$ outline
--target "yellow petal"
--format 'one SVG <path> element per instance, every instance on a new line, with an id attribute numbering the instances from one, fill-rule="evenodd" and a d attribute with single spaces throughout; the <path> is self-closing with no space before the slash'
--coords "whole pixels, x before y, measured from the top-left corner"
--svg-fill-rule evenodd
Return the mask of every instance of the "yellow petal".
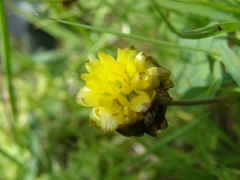
<path id="1" fill-rule="evenodd" d="M 151 106 L 151 100 L 149 96 L 145 93 L 145 94 L 138 95 L 134 95 L 132 96 L 129 104 L 129 108 L 133 111 L 142 113 L 147 111 Z"/>
<path id="2" fill-rule="evenodd" d="M 117 83 L 118 81 L 118 80 L 114 73 L 113 72 L 109 72 L 108 76 L 107 77 L 108 80 L 113 83 Z"/>
<path id="3" fill-rule="evenodd" d="M 101 110 L 98 108 L 93 108 L 90 113 L 90 126 L 93 127 L 101 127 L 101 116 L 99 112 Z"/>
<path id="4" fill-rule="evenodd" d="M 88 72 L 91 73 L 93 71 L 93 67 L 98 66 L 103 66 L 100 60 L 96 59 L 88 59 L 85 64 L 85 66 Z"/>
<path id="5" fill-rule="evenodd" d="M 107 92 L 111 94 L 111 95 L 118 96 L 121 92 L 120 88 L 119 88 L 115 85 L 116 84 L 108 83 L 107 88 Z"/>
<path id="6" fill-rule="evenodd" d="M 107 79 L 103 77 L 97 76 L 94 75 L 95 83 L 98 84 L 99 87 L 103 90 L 104 89 L 105 91 L 108 83 Z"/>
<path id="7" fill-rule="evenodd" d="M 100 90 L 99 85 L 94 82 L 96 81 L 87 81 L 85 86 L 89 89 L 94 90 L 92 91 L 96 91 Z"/>
<path id="8" fill-rule="evenodd" d="M 112 106 L 113 102 L 112 104 L 112 100 L 111 97 L 104 97 L 100 99 L 99 100 L 99 105 L 102 107 L 107 107 Z"/>
<path id="9" fill-rule="evenodd" d="M 123 50 L 125 54 L 127 54 L 128 57 L 132 59 L 134 59 L 136 57 L 137 53 L 137 50 L 133 47 L 135 46 L 131 46 L 129 47 L 128 47 Z"/>
<path id="10" fill-rule="evenodd" d="M 98 74 L 92 73 L 94 74 L 82 74 L 81 77 L 86 83 L 86 87 L 93 90 L 99 91 L 102 92 L 100 91 L 104 91 L 106 90 L 106 86 L 107 82 L 108 82 L 106 78 L 104 78 L 104 73 L 100 73 Z M 103 74 L 103 76 L 98 75 L 100 74 Z M 98 72 L 97 70 L 96 72 Z"/>
<path id="11" fill-rule="evenodd" d="M 128 83 L 128 78 L 126 74 L 127 73 L 121 72 L 113 72 L 116 78 L 117 78 L 122 84 L 125 79 Z"/>
<path id="12" fill-rule="evenodd" d="M 137 69 L 133 61 L 133 59 L 129 59 L 127 62 L 126 67 L 126 73 L 129 78 L 132 79 L 133 76 L 137 73 Z"/>
<path id="13" fill-rule="evenodd" d="M 119 104 L 119 105 L 124 106 L 128 106 L 129 104 L 127 97 L 122 94 L 119 94 L 116 99 L 117 99 L 117 100 Z"/>
<path id="14" fill-rule="evenodd" d="M 101 99 L 103 95 L 101 93 L 93 91 L 91 91 L 87 88 L 82 88 L 78 93 L 76 99 L 78 104 L 83 105 L 81 106 L 94 107 L 98 107 L 99 105 L 99 99 Z"/>
<path id="15" fill-rule="evenodd" d="M 143 94 L 147 92 L 137 89 L 135 89 L 135 93 L 139 94 Z"/>
<path id="16" fill-rule="evenodd" d="M 118 55 L 117 62 L 121 63 L 125 68 L 127 62 L 127 58 L 126 54 L 125 54 L 123 49 L 118 49 Z"/>
<path id="17" fill-rule="evenodd" d="M 94 91 L 101 92 L 106 92 L 107 88 L 107 79 L 105 79 L 101 77 L 97 76 L 94 73 L 91 78 L 93 80 L 89 81 L 86 81 L 86 87 Z"/>
<path id="18" fill-rule="evenodd" d="M 142 52 L 138 53 L 134 60 L 135 65 L 136 65 L 138 73 L 139 72 L 144 72 L 146 70 L 145 63 L 146 58 Z"/>
<path id="19" fill-rule="evenodd" d="M 138 84 L 137 88 L 140 89 L 145 89 L 149 87 L 150 87 L 150 83 L 143 81 L 142 81 Z"/>
<path id="20" fill-rule="evenodd" d="M 135 122 L 143 119 L 143 115 L 139 113 L 137 113 L 131 110 L 129 107 L 125 106 L 123 108 L 124 119 L 123 124 L 130 124 L 135 123 Z"/>
<path id="21" fill-rule="evenodd" d="M 91 90 L 89 89 L 85 86 L 84 87 L 80 89 L 76 96 L 76 102 L 79 104 L 83 106 L 87 106 L 83 101 L 82 96 L 83 94 Z"/>
<path id="22" fill-rule="evenodd" d="M 94 79 L 92 75 L 90 74 L 81 74 L 80 78 L 81 77 L 84 81 L 93 81 Z"/>
<path id="23" fill-rule="evenodd" d="M 124 80 L 122 83 L 122 89 L 121 89 L 124 94 L 130 94 L 132 90 L 131 87 L 125 79 Z"/>
<path id="24" fill-rule="evenodd" d="M 101 115 L 101 126 L 102 130 L 106 133 L 111 133 L 116 129 L 119 124 L 119 122 L 121 122 L 123 118 L 123 114 L 121 110 L 117 115 L 112 115 L 110 111 L 105 108 L 103 108 L 100 113 Z"/>
<path id="25" fill-rule="evenodd" d="M 137 52 L 133 46 L 131 46 L 125 49 L 118 49 L 118 56 L 117 61 L 119 62 L 126 67 L 126 65 L 129 60 L 130 59 L 134 59 L 137 53 Z"/>
<path id="26" fill-rule="evenodd" d="M 108 70 L 106 69 L 102 66 L 94 66 L 92 69 L 91 75 L 92 74 L 93 74 L 101 78 L 105 79 L 105 78 L 108 74 L 110 72 L 106 71 Z"/>
<path id="27" fill-rule="evenodd" d="M 108 111 L 114 116 L 115 116 L 121 111 L 122 107 L 121 104 L 120 106 L 116 100 L 114 101 L 113 99 L 112 104 L 112 106 L 110 107 L 108 107 Z"/>
<path id="28" fill-rule="evenodd" d="M 121 63 L 117 62 L 114 64 L 112 71 L 113 70 L 115 72 L 125 72 L 125 68 Z"/>
<path id="29" fill-rule="evenodd" d="M 131 82 L 131 86 L 134 90 L 135 89 L 142 79 L 143 78 L 144 72 L 138 72 L 140 73 L 136 73 L 133 77 Z"/>
<path id="30" fill-rule="evenodd" d="M 109 54 L 105 54 L 105 53 L 100 51 L 99 53 L 98 51 L 98 56 L 100 59 L 102 63 L 105 67 L 105 68 L 110 69 L 113 67 L 116 62 L 114 58 L 110 55 Z"/>

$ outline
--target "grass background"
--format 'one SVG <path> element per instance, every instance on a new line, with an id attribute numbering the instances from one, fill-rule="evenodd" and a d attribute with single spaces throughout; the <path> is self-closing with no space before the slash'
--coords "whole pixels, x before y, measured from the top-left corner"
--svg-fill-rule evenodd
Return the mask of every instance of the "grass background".
<path id="1" fill-rule="evenodd" d="M 83 81 L 78 77 L 85 71 L 84 62 L 89 58 L 95 57 L 99 49 L 116 57 L 118 48 L 124 48 L 133 44 L 137 50 L 155 57 L 162 66 L 170 70 L 175 87 L 169 91 L 174 100 L 186 100 L 210 98 L 223 94 L 240 93 L 240 50 L 239 46 L 240 32 L 237 30 L 212 37 L 194 40 L 181 38 L 170 31 L 150 1 L 102 0 L 76 1 L 69 7 L 61 6 L 60 1 L 20 1 L 26 3 L 30 8 L 26 10 L 20 7 L 16 1 L 5 1 L 5 6 L 32 24 L 37 29 L 41 29 L 56 39 L 56 46 L 52 51 L 40 46 L 36 51 L 31 52 L 31 42 L 28 33 L 21 38 L 4 34 L 8 27 L 1 22 L 2 33 L 1 42 L 2 49 L 1 70 L 0 79 L 1 83 L 0 90 L 1 95 L 0 110 L 0 180 L 31 179 L 41 180 L 56 179 L 107 180 L 116 179 L 127 180 L 131 179 L 148 180 L 153 179 L 174 180 L 211 179 L 236 180 L 240 178 L 240 104 L 239 99 L 205 106 L 169 106 L 166 117 L 169 123 L 169 128 L 159 133 L 158 139 L 147 136 L 126 138 L 117 133 L 106 135 L 99 129 L 89 127 L 88 118 L 90 109 L 79 106 L 75 101 L 75 95 L 83 85 Z M 157 1 L 160 8 L 173 26 L 180 32 L 190 31 L 214 23 L 226 21 L 239 21 L 240 17 L 239 7 L 240 2 L 235 0 L 208 0 L 204 1 L 192 0 L 163 0 Z M 172 43 L 172 45 L 162 45 L 85 29 L 74 26 L 59 23 L 34 15 L 36 13 L 72 22 L 94 26 L 116 31 Z M 15 98 L 11 98 L 11 92 Z"/>

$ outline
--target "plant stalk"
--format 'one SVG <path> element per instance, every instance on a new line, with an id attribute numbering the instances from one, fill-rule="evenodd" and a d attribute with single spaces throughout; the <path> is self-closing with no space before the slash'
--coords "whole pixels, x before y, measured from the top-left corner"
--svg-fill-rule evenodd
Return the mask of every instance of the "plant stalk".
<path id="1" fill-rule="evenodd" d="M 240 95 L 238 94 L 233 94 L 229 95 L 224 95 L 212 98 L 207 99 L 191 100 L 182 100 L 172 101 L 167 105 L 170 106 L 189 106 L 196 105 L 211 104 L 223 102 L 227 102 L 236 98 L 240 97 Z"/>

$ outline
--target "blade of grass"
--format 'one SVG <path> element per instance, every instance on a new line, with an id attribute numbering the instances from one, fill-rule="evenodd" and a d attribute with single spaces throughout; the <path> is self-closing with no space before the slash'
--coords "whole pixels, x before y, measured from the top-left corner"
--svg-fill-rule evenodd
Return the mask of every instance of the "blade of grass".
<path id="1" fill-rule="evenodd" d="M 160 149 L 161 146 L 165 145 L 170 142 L 174 140 L 175 138 L 179 137 L 179 136 L 192 128 L 197 125 L 200 119 L 199 117 L 199 119 L 193 122 L 188 124 L 184 127 L 180 129 L 174 133 L 158 142 L 155 145 L 148 149 L 147 150 L 145 153 L 136 157 L 129 159 L 122 163 L 118 165 L 111 169 L 111 171 L 106 175 L 104 179 L 111 179 L 125 167 L 130 164 L 138 161 L 150 153 L 158 149 Z M 203 118 L 206 116 L 202 117 Z"/>
<path id="2" fill-rule="evenodd" d="M 163 20 L 171 31 L 176 34 L 180 37 L 183 38 L 196 39 L 200 39 L 209 37 L 213 36 L 227 32 L 231 32 L 239 28 L 240 28 L 240 22 L 226 22 L 218 23 L 208 26 L 203 27 L 192 31 L 184 32 L 178 32 L 174 27 L 168 20 L 164 15 L 160 9 L 158 5 L 155 1 L 156 0 L 152 0 L 152 2 L 157 11 Z"/>
<path id="3" fill-rule="evenodd" d="M 217 134 L 218 134 L 219 138 L 229 145 L 229 146 L 238 151 L 240 151 L 240 146 L 235 142 L 221 129 L 216 125 L 213 121 L 207 120 L 207 122 L 209 126 L 210 129 Z"/>
<path id="4" fill-rule="evenodd" d="M 13 90 L 12 81 L 11 67 L 10 54 L 10 50 L 9 46 L 7 25 L 6 21 L 4 5 L 3 1 L 0 1 L 0 19 L 1 37 L 2 54 L 2 58 L 5 72 L 5 76 L 7 84 L 10 100 L 12 112 L 14 118 L 15 120 L 17 112 L 16 110 L 14 94 Z"/>
<path id="5" fill-rule="evenodd" d="M 240 171 L 237 169 L 235 169 L 229 168 L 221 164 L 222 163 L 215 162 L 215 163 L 224 169 L 232 173 L 239 174 L 240 176 Z"/>
<path id="6" fill-rule="evenodd" d="M 24 165 L 15 158 L 17 157 L 14 157 L 10 154 L 0 147 L 0 153 L 10 160 L 18 165 L 22 168 L 24 168 Z"/>
<path id="7" fill-rule="evenodd" d="M 155 39 L 145 37 L 137 35 L 127 34 L 119 32 L 112 30 L 110 30 L 103 28 L 92 26 L 76 23 L 70 22 L 63 20 L 52 18 L 45 16 L 37 14 L 35 15 L 40 16 L 44 18 L 45 18 L 58 22 L 71 25 L 76 26 L 87 29 L 99 32 L 101 32 L 116 35 L 121 37 L 125 37 L 127 38 L 139 40 L 143 41 L 160 45 L 169 47 L 170 46 L 177 48 L 193 50 L 198 51 L 204 52 L 210 54 L 217 54 L 217 53 L 202 49 L 190 47 L 189 46 L 185 46 L 169 42 L 162 41 Z"/>
<path id="8" fill-rule="evenodd" d="M 170 0 L 164 0 L 160 1 L 157 1 L 159 6 L 163 8 L 168 9 L 186 14 L 191 14 L 199 16 L 202 16 L 213 20 L 214 21 L 222 21 L 228 17 L 229 13 L 226 12 L 222 10 L 205 5 L 200 4 L 196 4 L 188 2 L 182 2 L 174 0 L 168 1 Z M 232 18 L 233 20 L 237 20 L 237 18 Z"/>
<path id="9" fill-rule="evenodd" d="M 219 171 L 216 166 L 212 163 L 211 158 L 211 154 L 208 150 L 207 148 L 207 144 L 205 143 L 206 139 L 203 128 L 205 123 L 206 123 L 206 119 L 205 121 L 200 121 L 199 124 L 197 131 L 199 146 L 199 147 L 201 151 L 202 156 L 205 168 L 208 171 L 214 176 L 218 177 L 220 172 Z M 209 86 L 208 90 L 206 92 L 205 97 L 207 97 L 214 92 L 216 87 L 214 87 L 214 82 L 212 82 Z M 204 112 L 203 106 L 202 105 L 199 111 L 199 117 L 200 115 L 201 117 Z"/>
<path id="10" fill-rule="evenodd" d="M 33 152 L 33 156 L 37 157 L 38 159 L 42 164 L 45 169 L 49 172 L 51 171 L 51 163 L 49 159 L 44 151 L 40 142 L 40 139 L 38 135 L 39 127 L 37 120 L 33 111 L 31 109 L 29 112 L 29 123 L 31 126 L 31 130 L 28 131 L 26 135 L 29 141 L 29 146 L 32 152 Z"/>
<path id="11" fill-rule="evenodd" d="M 229 3 L 229 5 L 219 3 L 215 2 L 211 2 L 199 0 L 179 0 L 179 2 L 192 3 L 192 4 L 203 5 L 207 7 L 211 7 L 215 9 L 219 9 L 219 10 L 228 12 L 233 13 L 239 14 L 240 12 L 238 6 L 234 6 L 234 5 Z"/>
<path id="12" fill-rule="evenodd" d="M 2 58 L 4 70 L 5 78 L 7 85 L 8 92 L 9 94 L 11 110 L 13 121 L 11 124 L 15 139 L 15 141 L 16 139 L 19 143 L 15 125 L 17 119 L 17 111 L 15 103 L 14 91 L 12 83 L 11 63 L 10 58 L 10 49 L 8 37 L 8 33 L 6 19 L 4 6 L 4 2 L 2 1 L 0 1 L 0 23 L 1 41 L 1 46 Z"/>

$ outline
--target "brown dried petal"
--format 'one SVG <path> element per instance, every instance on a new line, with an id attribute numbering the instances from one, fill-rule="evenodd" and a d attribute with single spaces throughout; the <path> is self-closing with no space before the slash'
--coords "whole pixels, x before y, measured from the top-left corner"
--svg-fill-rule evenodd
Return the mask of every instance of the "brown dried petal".
<path id="1" fill-rule="evenodd" d="M 168 71 L 168 70 L 161 67 L 151 67 L 147 69 L 148 74 L 149 72 L 150 78 L 150 84 L 149 88 L 157 88 L 158 86 L 162 87 L 163 84 L 168 80 L 170 75 L 170 71 Z"/>
<path id="2" fill-rule="evenodd" d="M 164 119 L 164 121 L 160 124 L 160 128 L 157 130 L 162 130 L 167 128 L 168 127 L 168 123 L 166 119 Z"/>
<path id="3" fill-rule="evenodd" d="M 156 59 L 151 56 L 146 56 L 145 64 L 147 68 L 154 67 L 160 67 L 156 60 Z"/>
<path id="4" fill-rule="evenodd" d="M 149 136 L 157 137 L 158 133 L 157 132 L 158 128 L 157 130 L 156 122 L 153 122 L 155 123 L 150 126 L 145 126 L 145 130 L 144 128 L 146 134 L 151 135 Z"/>
<path id="5" fill-rule="evenodd" d="M 163 83 L 163 88 L 166 90 L 170 88 L 173 88 L 174 86 L 173 82 L 169 79 Z"/>
<path id="6" fill-rule="evenodd" d="M 145 113 L 144 112 L 144 116 L 143 120 L 146 125 L 147 126 L 151 126 L 154 122 L 157 114 L 158 108 L 157 106 L 154 106 L 150 109 Z"/>
<path id="7" fill-rule="evenodd" d="M 153 103 L 155 105 L 160 105 L 167 104 L 173 99 L 171 98 L 170 97 L 167 91 L 163 89 L 157 88 L 156 90 L 155 88 L 156 94 L 154 98 Z"/>
<path id="8" fill-rule="evenodd" d="M 158 107 L 158 111 L 155 119 L 156 125 L 158 130 L 161 130 L 163 128 L 163 124 L 162 124 L 165 120 L 166 122 L 165 116 L 167 108 L 167 105 L 161 105 L 159 106 Z"/>
<path id="9" fill-rule="evenodd" d="M 119 125 L 117 129 L 115 130 L 118 132 L 123 135 L 128 137 L 133 136 L 143 136 L 144 134 L 144 125 L 143 121 L 138 121 L 132 124 L 123 125 Z"/>
<path id="10" fill-rule="evenodd" d="M 157 131 L 160 130 L 167 128 L 168 125 L 166 119 L 165 120 L 165 115 L 167 107 L 166 105 L 162 105 L 160 106 L 154 106 L 148 111 L 149 112 L 142 114 L 146 116 L 141 120 L 134 123 L 133 124 L 119 125 L 116 131 L 125 136 L 141 136 L 145 133 L 151 136 L 156 137 L 157 137 Z"/>

